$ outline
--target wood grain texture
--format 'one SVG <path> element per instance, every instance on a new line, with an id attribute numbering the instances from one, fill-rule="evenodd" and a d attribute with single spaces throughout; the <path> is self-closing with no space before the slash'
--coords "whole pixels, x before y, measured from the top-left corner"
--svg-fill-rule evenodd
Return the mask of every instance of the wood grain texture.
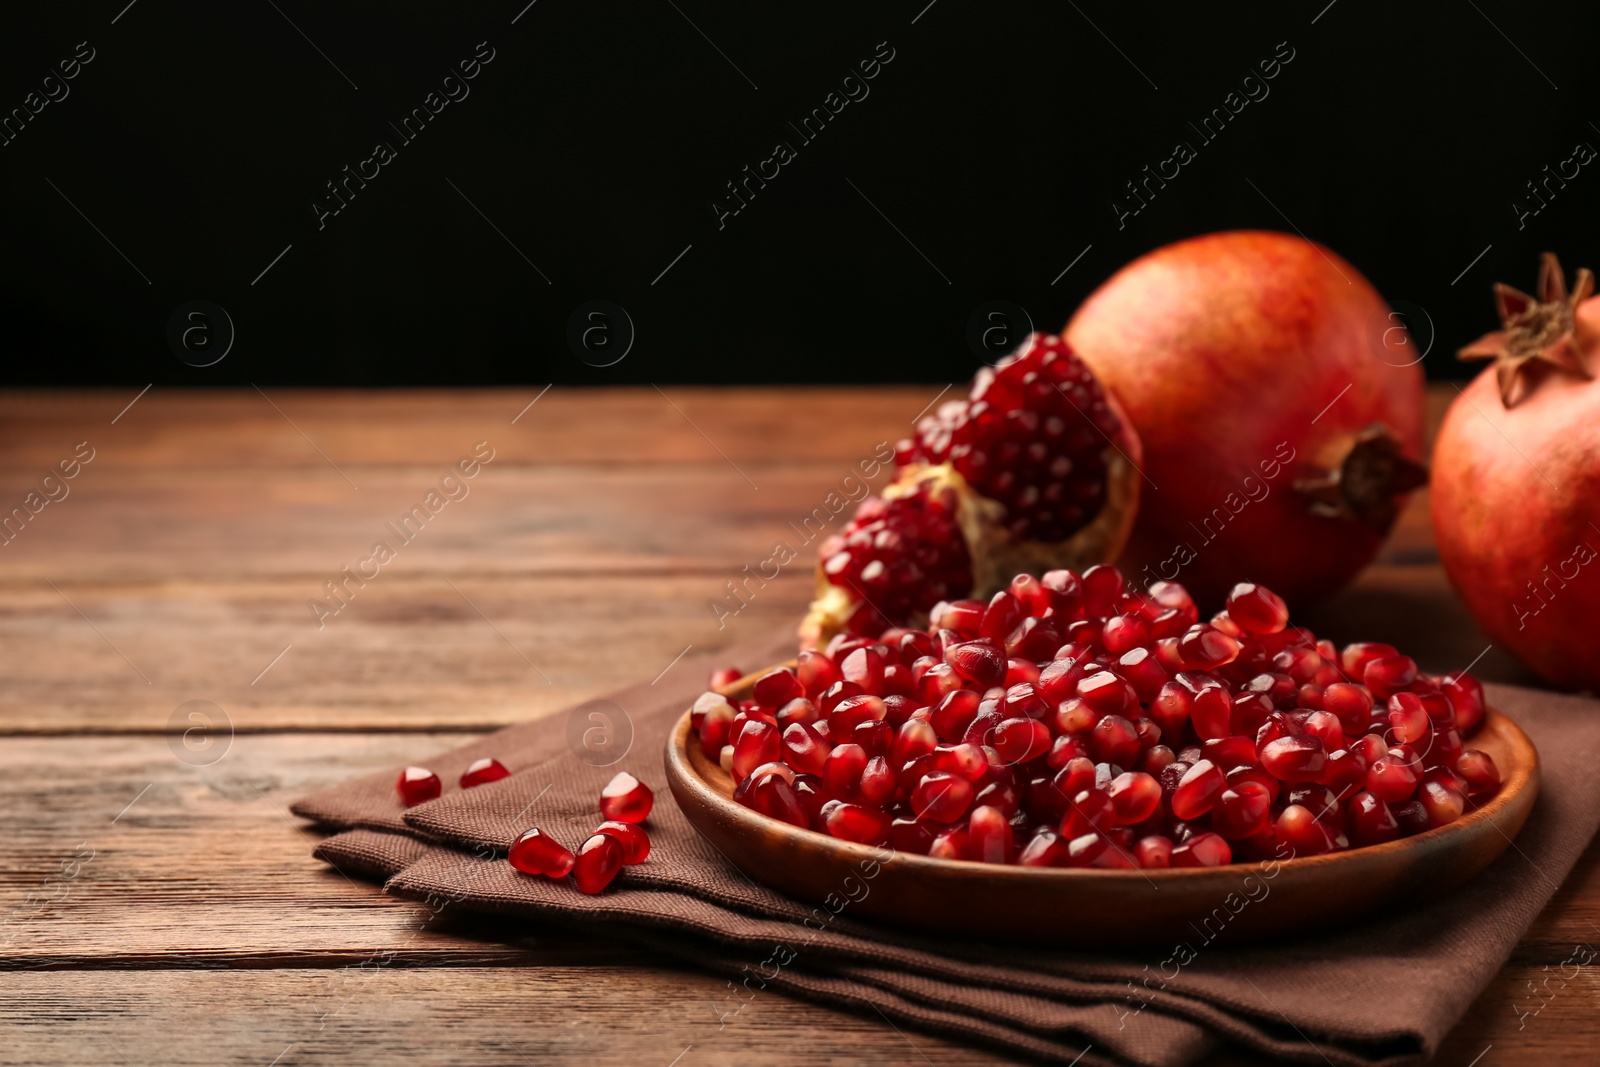
<path id="1" fill-rule="evenodd" d="M 663 1064 L 680 1063 L 989 1063 L 1002 1059 L 868 1019 L 770 996 L 719 1033 L 710 1007 L 722 983 L 619 944 L 579 941 L 556 930 L 519 937 L 465 915 L 424 922 L 422 910 L 311 861 L 309 837 L 285 813 L 293 796 L 460 743 L 470 732 L 533 717 L 662 671 L 685 647 L 708 652 L 792 621 L 809 593 L 809 550 L 719 630 L 708 604 L 827 498 L 878 444 L 899 437 L 941 388 L 549 390 L 517 390 L 372 392 L 152 390 L 124 412 L 137 389 L 0 393 L 0 508 L 10 509 L 82 440 L 96 458 L 0 552 L 0 804 L 10 817 L 0 868 L 0 1064 L 418 1062 Z M 1600 1037 L 1592 966 L 1557 989 L 1561 964 L 1578 944 L 1600 945 L 1600 853 L 1591 848 L 1438 1058 L 1441 1064 L 1520 1062 L 1587 1064 Z M 1488 644 L 1456 604 L 1434 556 L 1424 493 L 1415 497 L 1375 567 L 1309 622 L 1333 636 L 1401 640 L 1431 670 L 1461 667 Z M 484 439 L 495 460 L 320 631 L 305 604 Z M 201 768 L 177 758 L 164 731 L 181 703 L 215 701 L 236 731 L 225 757 Z M 1438 622 L 1425 633 L 1390 633 L 1394 597 L 1411 599 Z M 1527 680 L 1513 662 L 1492 648 L 1473 670 L 1490 679 Z M 1454 393 L 1447 386 L 1429 394 L 1432 424 Z M 359 967 L 385 951 L 397 954 L 387 967 Z"/>

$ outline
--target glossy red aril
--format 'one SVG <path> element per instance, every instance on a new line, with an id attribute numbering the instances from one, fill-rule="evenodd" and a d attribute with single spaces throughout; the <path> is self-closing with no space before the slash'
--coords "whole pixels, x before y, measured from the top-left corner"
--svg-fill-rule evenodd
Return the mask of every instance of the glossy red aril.
<path id="1" fill-rule="evenodd" d="M 806 695 L 795 673 L 787 668 L 780 668 L 759 677 L 753 686 L 752 697 L 761 707 L 775 710 L 792 700 Z"/>
<path id="2" fill-rule="evenodd" d="M 648 818 L 653 804 L 653 794 L 649 787 L 627 772 L 619 772 L 602 790 L 600 798 L 600 811 L 607 820 L 630 823 L 639 823 Z M 776 740 L 776 728 L 767 727 Z M 778 754 L 774 752 L 771 758 L 776 761 Z"/>
<path id="3" fill-rule="evenodd" d="M 1475 797 L 1493 793 L 1498 789 L 1501 783 L 1501 777 L 1497 767 L 1489 755 L 1479 750 L 1469 749 L 1462 752 L 1456 761 L 1455 770 L 1466 781 L 1470 794 Z"/>
<path id="4" fill-rule="evenodd" d="M 1231 590 L 1226 600 L 1226 611 L 1235 624 L 1246 633 L 1259 635 L 1276 634 L 1283 630 L 1288 622 L 1289 615 L 1287 606 L 1282 598 L 1265 587 L 1251 583 L 1240 583 Z"/>
<path id="5" fill-rule="evenodd" d="M 823 822 L 825 831 L 834 837 L 863 844 L 881 844 L 887 841 L 891 821 L 887 815 L 874 808 L 846 802 L 833 802 L 823 808 Z"/>
<path id="6" fill-rule="evenodd" d="M 581 892 L 593 895 L 602 892 L 611 882 L 624 865 L 625 853 L 623 845 L 613 836 L 603 833 L 596 833 L 585 841 L 578 851 L 572 870 L 577 887 Z"/>
<path id="7" fill-rule="evenodd" d="M 1226 780 L 1222 772 L 1210 761 L 1202 759 L 1188 768 L 1183 774 L 1171 796 L 1170 803 L 1173 816 L 1179 820 L 1190 821 L 1210 811 L 1217 798 L 1226 787 Z"/>
<path id="8" fill-rule="evenodd" d="M 595 832 L 613 837 L 623 847 L 625 865 L 635 865 L 646 861 L 650 851 L 650 841 L 647 833 L 639 824 L 611 821 L 601 823 Z"/>
<path id="9" fill-rule="evenodd" d="M 462 788 L 471 788 L 508 777 L 511 772 L 495 758 L 486 757 L 475 761 L 461 774 L 459 783 Z"/>
<path id="10" fill-rule="evenodd" d="M 1044 755 L 1050 748 L 1052 740 L 1048 727 L 1042 722 L 1027 718 L 1014 718 L 1001 722 L 995 731 L 991 745 L 1005 762 L 1011 764 L 1024 763 Z"/>
<path id="11" fill-rule="evenodd" d="M 1291 782 L 1313 781 L 1321 774 L 1326 761 L 1326 753 L 1321 741 L 1315 736 L 1306 734 L 1298 736 L 1291 735 L 1280 737 L 1262 746 L 1259 750 L 1261 764 L 1268 772 L 1282 781 Z"/>
<path id="12" fill-rule="evenodd" d="M 1190 627 L 1179 640 L 1179 651 L 1185 663 L 1193 669 L 1209 670 L 1231 663 L 1238 655 L 1241 645 L 1237 639 L 1212 625 L 1201 623 Z"/>
<path id="13" fill-rule="evenodd" d="M 508 860 L 514 868 L 528 874 L 560 878 L 572 871 L 575 861 L 573 853 L 537 828 L 532 828 L 520 835 L 511 845 L 508 854 Z"/>
<path id="14" fill-rule="evenodd" d="M 927 775 L 915 786 L 910 798 L 911 806 L 917 817 L 946 823 L 953 822 L 965 813 L 975 794 L 971 784 L 967 779 L 945 771 L 936 771 Z"/>
<path id="15" fill-rule="evenodd" d="M 729 667 L 713 671 L 709 679 L 709 688 L 714 689 L 722 689 L 732 685 L 744 676 L 738 669 Z"/>
<path id="16" fill-rule="evenodd" d="M 1215 832 L 1206 832 L 1195 835 L 1172 849 L 1169 858 L 1169 865 L 1176 868 L 1187 867 L 1212 867 L 1226 865 L 1232 862 L 1232 851 L 1227 841 Z"/>
<path id="17" fill-rule="evenodd" d="M 1016 852 L 1013 831 L 1006 815 L 995 807 L 985 805 L 974 808 L 968 821 L 968 845 L 971 859 L 981 862 L 1003 864 L 1012 862 Z"/>
<path id="18" fill-rule="evenodd" d="M 397 781 L 397 790 L 402 801 L 408 807 L 413 806 L 436 798 L 441 795 L 442 784 L 438 776 L 430 770 L 415 766 L 408 766 L 400 774 Z"/>
<path id="19" fill-rule="evenodd" d="M 1162 794 L 1161 789 L 1155 778 L 1145 772 L 1124 772 L 1112 780 L 1108 792 L 1115 814 L 1114 821 L 1119 825 L 1130 825 L 1142 822 L 1154 815 L 1160 805 Z"/>

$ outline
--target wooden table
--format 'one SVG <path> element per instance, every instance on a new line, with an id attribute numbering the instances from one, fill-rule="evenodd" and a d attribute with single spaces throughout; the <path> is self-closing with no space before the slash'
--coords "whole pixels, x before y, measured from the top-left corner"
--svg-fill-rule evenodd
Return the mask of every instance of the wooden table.
<path id="1" fill-rule="evenodd" d="M 347 880 L 309 857 L 312 838 L 286 810 L 297 795 L 670 670 L 681 653 L 714 650 L 795 618 L 809 591 L 811 559 L 795 563 L 720 630 L 708 605 L 883 442 L 895 440 L 934 396 L 936 388 L 413 392 L 191 391 L 155 388 L 127 407 L 136 390 L 0 394 L 0 501 L 7 513 L 85 441 L 94 458 L 0 549 L 0 811 L 5 812 L 0 1064 L 602 1063 L 609 1064 L 1000 1062 L 1000 1058 L 871 1019 L 766 995 L 719 1031 L 714 1008 L 724 983 L 628 947 L 550 934 L 510 937 L 479 918 L 423 919 L 424 909 Z M 1600 1030 L 1591 968 L 1533 1017 L 1530 989 L 1579 942 L 1600 943 L 1600 855 L 1592 849 L 1438 1057 L 1445 1064 L 1528 1062 L 1589 1064 Z M 1383 636 L 1389 597 L 1422 598 L 1437 607 L 1435 632 L 1398 635 L 1430 670 L 1459 666 L 1487 644 L 1455 604 L 1433 554 L 1424 500 L 1416 500 L 1379 564 L 1316 621 L 1334 637 Z M 378 540 L 482 440 L 494 451 L 463 499 L 450 503 L 321 629 L 308 605 Z M 1486 678 L 1517 678 L 1515 665 L 1492 649 L 1475 668 Z M 198 709 L 222 732 L 181 737 Z M 1436 423 L 1449 389 L 1431 397 Z"/>

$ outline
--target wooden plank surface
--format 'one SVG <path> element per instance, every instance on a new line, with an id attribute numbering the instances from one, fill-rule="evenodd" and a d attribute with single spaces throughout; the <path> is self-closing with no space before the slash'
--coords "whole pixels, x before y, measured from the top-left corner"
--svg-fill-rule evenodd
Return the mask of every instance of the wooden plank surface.
<path id="1" fill-rule="evenodd" d="M 86 439 L 95 457 L 0 553 L 0 804 L 10 817 L 0 877 L 0 1063 L 538 1062 L 651 1063 L 997 1062 L 1003 1059 L 874 1020 L 769 996 L 722 1032 L 707 1009 L 722 984 L 631 948 L 544 933 L 509 941 L 484 920 L 437 918 L 310 861 L 308 836 L 286 813 L 289 800 L 315 787 L 458 743 L 472 732 L 530 718 L 663 671 L 685 647 L 708 652 L 792 621 L 809 593 L 811 549 L 720 630 L 707 603 L 781 539 L 802 548 L 796 526 L 911 421 L 939 389 L 583 390 L 366 393 L 153 390 L 123 412 L 135 391 L 0 393 L 0 503 L 9 508 Z M 1541 984 L 1577 944 L 1600 940 L 1600 851 L 1590 851 L 1437 1059 L 1448 1064 L 1515 1062 L 1587 1063 L 1600 1031 L 1590 970 L 1552 996 Z M 1380 563 L 1313 621 L 1333 635 L 1383 637 L 1394 597 L 1424 602 L 1438 625 L 1425 634 L 1394 635 L 1436 671 L 1488 643 L 1457 607 L 1433 555 L 1424 493 L 1407 510 Z M 483 440 L 495 459 L 321 629 L 306 604 Z M 225 756 L 203 767 L 177 757 L 164 731 L 178 705 L 199 698 L 221 707 L 235 730 Z M 1526 678 L 1494 649 L 1474 669 L 1489 678 Z M 377 969 L 359 965 L 392 950 L 394 963 Z M 1449 395 L 1432 392 L 1435 421 Z"/>

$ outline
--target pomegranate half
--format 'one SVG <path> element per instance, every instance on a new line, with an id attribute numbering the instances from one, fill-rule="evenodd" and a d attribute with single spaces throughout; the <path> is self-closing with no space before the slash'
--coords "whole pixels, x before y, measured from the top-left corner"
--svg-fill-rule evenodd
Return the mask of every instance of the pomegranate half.
<path id="1" fill-rule="evenodd" d="M 1165 246 L 1127 265 L 1095 291 L 1073 316 L 1063 335 L 1125 408 L 1144 444 L 1143 499 L 1120 568 L 1141 583 L 1180 580 L 1203 603 L 1214 608 L 1237 580 L 1260 581 L 1302 606 L 1334 593 L 1372 559 L 1394 522 L 1405 494 L 1426 479 L 1416 462 L 1424 443 L 1423 373 L 1405 335 L 1379 294 L 1352 266 L 1327 249 L 1300 236 L 1244 230 L 1207 235 Z"/>
<path id="2" fill-rule="evenodd" d="M 896 445 L 897 477 L 879 496 L 864 500 L 848 526 L 820 546 L 816 596 L 800 630 L 802 646 L 815 649 L 839 634 L 876 636 L 890 626 L 923 625 L 938 602 L 969 597 L 990 598 L 1018 572 L 1038 574 L 1057 568 L 1082 568 L 1115 558 L 1129 534 L 1138 507 L 1141 453 L 1138 435 L 1117 402 L 1061 338 L 1033 333 L 1010 356 L 978 373 L 966 398 L 950 401 L 919 422 L 915 436 Z"/>
<path id="3" fill-rule="evenodd" d="M 1600 387 L 1589 371 L 1600 344 L 1600 298 L 1592 298 L 1593 276 L 1584 269 L 1570 295 L 1554 257 L 1545 255 L 1538 300 L 1502 285 L 1495 288 L 1504 328 L 1461 350 L 1462 358 L 1491 358 L 1496 361 L 1465 388 L 1448 410 L 1435 447 L 1431 507 L 1441 561 L 1468 610 L 1495 643 L 1509 649 L 1546 680 L 1566 688 L 1600 688 L 1600 631 L 1594 620 L 1600 600 Z"/>

